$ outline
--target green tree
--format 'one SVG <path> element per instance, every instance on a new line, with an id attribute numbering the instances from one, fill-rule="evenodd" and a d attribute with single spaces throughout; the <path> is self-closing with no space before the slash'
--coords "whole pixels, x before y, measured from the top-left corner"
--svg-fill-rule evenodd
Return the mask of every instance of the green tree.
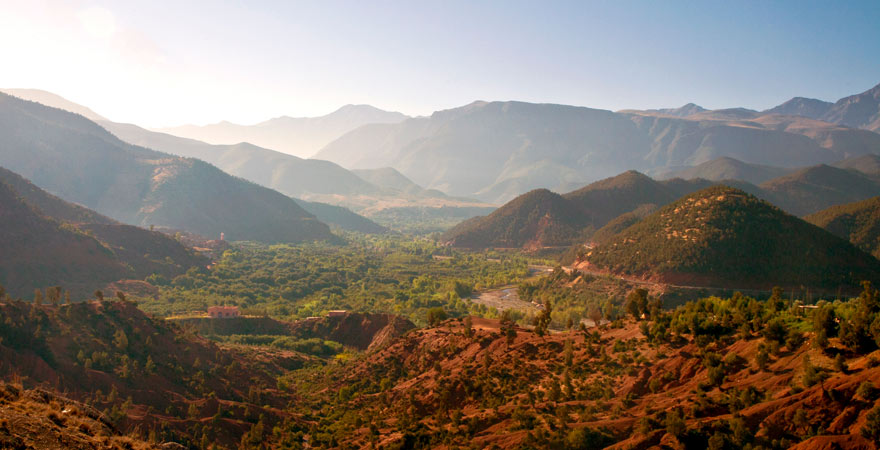
<path id="1" fill-rule="evenodd" d="M 466 283 L 460 280 L 455 280 L 453 284 L 453 290 L 459 298 L 465 299 L 471 296 L 474 290 L 473 284 Z"/>
<path id="2" fill-rule="evenodd" d="M 832 305 L 824 303 L 814 310 L 812 318 L 812 325 L 813 331 L 817 333 L 824 332 L 826 337 L 832 337 L 836 336 L 838 327 L 836 314 Z"/>
<path id="3" fill-rule="evenodd" d="M 533 323 L 535 333 L 543 337 L 547 333 L 551 320 L 551 316 L 553 308 L 552 300 L 547 299 L 544 303 L 542 311 L 534 318 Z"/>
<path id="4" fill-rule="evenodd" d="M 464 320 L 463 329 L 464 327 L 464 335 L 469 338 L 473 337 L 474 335 L 474 331 L 471 317 L 470 316 L 466 316 Z"/>
<path id="5" fill-rule="evenodd" d="M 101 290 L 97 290 L 94 292 L 94 296 L 97 300 L 102 301 L 104 300 L 104 295 L 102 291 Z"/>
<path id="6" fill-rule="evenodd" d="M 114 335 L 114 346 L 120 351 L 124 351 L 128 348 L 129 342 L 127 337 L 125 333 L 122 329 L 118 329 Z"/>
<path id="7" fill-rule="evenodd" d="M 759 345 L 758 351 L 755 356 L 755 361 L 757 366 L 759 370 L 764 371 L 766 370 L 770 359 L 769 354 L 765 345 Z"/>
<path id="8" fill-rule="evenodd" d="M 604 448 L 613 443 L 613 439 L 609 436 L 601 432 L 588 427 L 574 429 L 569 432 L 565 439 L 565 450 L 596 450 Z"/>
<path id="9" fill-rule="evenodd" d="M 571 367 L 573 362 L 573 347 L 571 339 L 566 339 L 564 346 L 564 363 L 566 367 Z"/>
<path id="10" fill-rule="evenodd" d="M 725 445 L 725 439 L 723 434 L 719 431 L 715 431 L 715 432 L 708 440 L 708 450 L 723 450 Z"/>
<path id="11" fill-rule="evenodd" d="M 799 408 L 795 413 L 792 420 L 793 425 L 805 435 L 808 431 L 810 426 L 810 421 L 805 410 L 803 408 Z"/>
<path id="12" fill-rule="evenodd" d="M 686 431 L 687 431 L 685 422 L 680 411 L 675 408 L 667 413 L 665 423 L 667 433 L 679 438 L 685 435 Z"/>
<path id="13" fill-rule="evenodd" d="M 862 436 L 880 446 L 880 406 L 875 406 L 867 415 L 865 424 L 860 431 Z"/>
<path id="14" fill-rule="evenodd" d="M 434 307 L 427 310 L 426 317 L 427 321 L 431 327 L 437 326 L 441 322 L 447 319 L 448 317 L 445 311 L 442 307 Z"/>
<path id="15" fill-rule="evenodd" d="M 640 319 L 642 314 L 646 312 L 648 308 L 648 292 L 646 289 L 638 288 L 631 291 L 627 296 L 625 307 L 628 313 L 633 316 L 636 320 Z"/>
<path id="16" fill-rule="evenodd" d="M 777 342 L 780 346 L 784 344 L 788 335 L 788 328 L 783 320 L 779 317 L 775 317 L 766 324 L 762 332 L 763 336 L 769 341 Z"/>

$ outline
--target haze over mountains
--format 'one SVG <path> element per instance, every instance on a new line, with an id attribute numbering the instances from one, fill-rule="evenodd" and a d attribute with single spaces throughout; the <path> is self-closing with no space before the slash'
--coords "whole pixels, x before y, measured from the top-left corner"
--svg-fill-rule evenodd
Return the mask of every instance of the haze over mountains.
<path id="1" fill-rule="evenodd" d="M 787 116 L 738 108 L 710 111 L 691 105 L 672 110 L 612 112 L 572 106 L 513 102 L 480 102 L 393 124 L 366 125 L 341 137 L 316 154 L 315 158 L 330 160 L 350 169 L 393 167 L 419 185 L 439 190 L 451 195 L 474 197 L 487 202 L 503 203 L 521 193 L 537 188 L 563 191 L 630 169 L 653 173 L 679 169 L 704 163 L 726 156 L 748 163 L 783 168 L 795 168 L 837 161 L 862 155 L 880 153 L 880 134 L 840 125 L 858 125 L 867 120 L 855 120 L 857 108 L 870 118 L 880 110 L 872 100 L 880 89 L 875 88 L 864 93 L 841 100 L 827 117 L 832 123 L 804 117 Z M 797 113 L 798 108 L 782 108 Z"/>
<path id="2" fill-rule="evenodd" d="M 0 95 L 0 165 L 28 178 L 35 184 L 70 201 L 78 203 L 124 223 L 184 230 L 216 238 L 224 231 L 231 239 L 254 240 L 268 242 L 294 242 L 317 239 L 335 239 L 327 227 L 285 195 L 231 176 L 202 161 L 180 158 L 123 142 L 93 122 L 79 115 L 19 99 L 5 94 Z"/>
<path id="3" fill-rule="evenodd" d="M 428 117 L 411 118 L 365 106 L 348 106 L 324 117 L 303 119 L 279 118 L 258 126 L 235 129 L 271 130 L 286 129 L 288 134 L 277 138 L 292 145 L 299 139 L 322 134 L 329 142 L 310 161 L 259 147 L 260 136 L 229 140 L 230 144 L 214 145 L 104 120 L 100 123 L 125 141 L 174 154 L 202 159 L 236 175 L 294 197 L 344 206 L 366 213 L 377 204 L 410 196 L 403 206 L 424 206 L 420 199 L 433 198 L 425 204 L 436 207 L 443 194 L 474 199 L 491 204 L 500 204 L 537 187 L 562 192 L 632 169 L 662 177 L 727 156 L 750 166 L 748 182 L 758 183 L 782 174 L 784 170 L 834 162 L 867 154 L 880 154 L 880 135 L 868 130 L 880 108 L 876 100 L 880 87 L 832 103 L 797 98 L 764 112 L 740 108 L 707 110 L 692 103 L 675 109 L 606 111 L 573 106 L 516 102 L 476 102 L 462 107 L 437 112 Z M 379 187 L 375 176 L 357 176 L 344 168 L 357 170 L 394 168 L 387 176 L 409 179 L 418 189 Z M 38 99 L 52 94 L 21 91 Z M 717 172 L 745 172 L 728 167 Z M 70 109 L 87 109 L 71 103 Z M 185 135 L 179 128 L 167 131 Z"/>
<path id="4" fill-rule="evenodd" d="M 298 118 L 283 116 L 252 125 L 242 125 L 226 122 L 202 126 L 188 125 L 158 129 L 158 131 L 174 135 L 198 140 L 213 144 L 236 144 L 244 142 L 303 158 L 310 157 L 330 142 L 347 132 L 367 124 L 378 123 L 398 123 L 409 117 L 397 112 L 384 111 L 369 105 L 346 105 L 326 116 Z"/>
<path id="5" fill-rule="evenodd" d="M 117 123 L 102 118 L 97 123 L 125 142 L 175 155 L 203 160 L 231 174 L 298 199 L 298 203 L 325 223 L 347 230 L 374 233 L 385 229 L 373 221 L 346 209 L 351 208 L 363 214 L 396 217 L 410 220 L 413 214 L 429 217 L 444 216 L 451 211 L 455 217 L 470 217 L 477 213 L 484 213 L 490 205 L 472 200 L 451 198 L 436 190 L 427 190 L 416 185 L 398 173 L 394 177 L 394 184 L 384 177 L 364 173 L 356 174 L 328 161 L 305 159 L 246 143 L 227 145 L 214 145 L 199 141 L 148 130 L 132 124 Z M 50 93 L 37 90 L 13 90 L 26 99 L 69 111 L 91 111 Z"/>
<path id="6" fill-rule="evenodd" d="M 44 191 L 13 172 L 0 168 L 0 246 L 3 250 L 3 256 L 0 260 L 0 278 L 8 291 L 14 295 L 26 295 L 32 293 L 34 289 L 62 285 L 76 296 L 86 295 L 110 282 L 128 278 L 143 278 L 155 273 L 167 277 L 179 275 L 191 267 L 205 264 L 208 260 L 197 255 L 172 238 L 163 234 L 119 223 L 86 208 L 67 202 Z"/>
<path id="7" fill-rule="evenodd" d="M 480 102 L 414 119 L 364 106 L 349 106 L 322 118 L 268 121 L 263 129 L 280 129 L 282 123 L 299 124 L 285 128 L 291 133 L 304 136 L 342 134 L 309 160 L 246 143 L 216 145 L 101 119 L 100 124 L 125 142 L 181 156 L 201 159 L 231 174 L 302 200 L 301 205 L 324 221 L 343 228 L 371 232 L 382 229 L 377 224 L 351 213 L 315 202 L 347 207 L 363 214 L 393 221 L 403 215 L 440 214 L 441 208 L 460 208 L 453 216 L 466 218 L 538 187 L 562 193 L 628 170 L 636 170 L 663 178 L 703 178 L 710 181 L 741 180 L 738 186 L 800 216 L 842 202 L 861 200 L 874 189 L 873 174 L 858 180 L 855 192 L 817 192 L 814 177 L 827 181 L 836 176 L 849 179 L 847 172 L 835 172 L 834 167 L 814 168 L 794 177 L 765 186 L 769 181 L 818 164 L 862 164 L 844 162 L 880 154 L 880 134 L 837 124 L 856 124 L 857 111 L 869 118 L 878 107 L 874 101 L 879 87 L 831 104 L 797 98 L 763 113 L 742 108 L 707 110 L 694 104 L 672 109 L 612 112 L 573 106 L 516 102 Z M 19 94 L 102 119 L 96 113 L 52 94 L 33 90 L 18 90 Z M 793 195 L 786 186 L 799 180 L 813 187 Z"/>

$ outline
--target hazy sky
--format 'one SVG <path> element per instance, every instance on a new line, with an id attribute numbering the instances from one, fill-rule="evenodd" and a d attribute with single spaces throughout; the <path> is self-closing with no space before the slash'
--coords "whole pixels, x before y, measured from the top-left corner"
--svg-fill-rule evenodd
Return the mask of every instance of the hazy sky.
<path id="1" fill-rule="evenodd" d="M 880 1 L 606 1 L 360 1 L 167 1 L 0 1 L 0 87 L 41 88 L 87 106 L 110 119 L 153 127 L 224 120 L 249 124 L 282 115 L 321 116 L 347 103 L 365 103 L 418 116 L 479 100 L 515 100 L 562 103 L 609 109 L 672 107 L 692 101 L 709 108 L 744 106 L 761 110 L 798 95 L 830 100 L 863 91 L 880 82 Z"/>

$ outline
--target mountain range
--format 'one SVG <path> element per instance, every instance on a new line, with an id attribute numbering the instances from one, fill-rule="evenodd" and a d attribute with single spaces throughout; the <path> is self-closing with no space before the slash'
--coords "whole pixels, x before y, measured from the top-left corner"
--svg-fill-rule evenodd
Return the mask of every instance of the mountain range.
<path id="1" fill-rule="evenodd" d="M 329 129 L 321 123 L 349 123 L 354 129 L 335 128 L 341 135 L 308 160 L 245 142 L 217 145 L 109 121 L 85 108 L 43 91 L 21 90 L 17 93 L 98 118 L 103 126 L 125 142 L 184 157 L 199 158 L 231 174 L 297 199 L 317 218 L 340 228 L 364 231 L 381 229 L 377 224 L 337 209 L 308 207 L 316 202 L 345 207 L 389 225 L 403 217 L 418 219 L 452 208 L 461 209 L 453 216 L 466 218 L 493 205 L 504 203 L 527 191 L 544 188 L 557 192 L 567 192 L 627 170 L 638 170 L 662 179 L 698 177 L 713 181 L 738 179 L 752 185 L 765 183 L 800 169 L 880 154 L 880 133 L 850 127 L 870 123 L 879 89 L 875 88 L 832 104 L 798 98 L 762 112 L 741 108 L 707 110 L 691 103 L 676 109 L 606 111 L 573 106 L 516 102 L 479 102 L 417 118 L 383 116 L 373 107 L 349 106 L 322 118 L 295 120 L 302 134 L 318 133 L 303 129 Z M 737 185 L 799 216 L 822 209 L 838 201 L 853 201 L 864 197 L 843 193 L 831 203 L 772 194 L 788 188 L 778 183 L 757 192 L 752 186 Z M 868 118 L 856 120 L 858 110 Z"/>
<path id="2" fill-rule="evenodd" d="M 864 93 L 841 100 L 832 115 L 824 116 L 829 122 L 813 118 L 778 114 L 801 110 L 792 108 L 761 112 L 740 108 L 709 111 L 692 104 L 676 109 L 614 112 L 573 106 L 516 102 L 478 102 L 393 124 L 369 124 L 347 133 L 318 152 L 314 157 L 335 162 L 349 169 L 370 169 L 392 167 L 419 185 L 457 196 L 473 197 L 491 203 L 503 203 L 524 192 L 541 187 L 561 192 L 630 169 L 651 173 L 662 173 L 706 163 L 721 157 L 730 157 L 748 164 L 787 169 L 830 163 L 869 154 L 880 154 L 880 135 L 866 129 L 853 128 L 858 121 L 836 117 L 852 118 L 856 107 L 879 114 L 880 109 L 872 99 L 880 89 L 875 88 Z"/>
<path id="3" fill-rule="evenodd" d="M 385 172 L 381 168 L 372 175 L 364 172 L 356 174 L 328 161 L 305 159 L 244 142 L 230 145 L 216 145 L 145 129 L 132 124 L 116 123 L 90 112 L 87 108 L 45 91 L 7 89 L 22 98 L 72 112 L 85 112 L 96 118 L 97 123 L 125 142 L 175 155 L 203 160 L 228 173 L 292 197 L 305 209 L 321 221 L 344 230 L 373 233 L 386 229 L 373 221 L 348 209 L 353 209 L 363 214 L 386 219 L 384 223 L 391 225 L 402 220 L 450 216 L 468 218 L 477 213 L 484 213 L 490 205 L 468 199 L 451 198 L 441 192 L 422 188 L 398 173 Z M 389 175 L 395 181 L 389 184 Z"/>
<path id="4" fill-rule="evenodd" d="M 880 195 L 880 178 L 876 174 L 826 165 L 820 165 L 793 171 L 746 164 L 731 158 L 721 158 L 684 171 L 689 179 L 678 178 L 656 181 L 636 171 L 628 171 L 562 195 L 543 189 L 535 190 L 517 197 L 485 217 L 472 218 L 448 230 L 441 239 L 453 246 L 472 248 L 502 247 L 525 248 L 557 247 L 594 239 L 594 232 L 600 241 L 612 234 L 606 226 L 615 232 L 621 230 L 623 224 L 631 225 L 653 210 L 674 201 L 684 195 L 718 184 L 735 187 L 776 205 L 791 214 L 802 216 L 836 205 L 865 199 Z M 762 180 L 769 173 L 784 173 L 757 185 L 742 179 Z M 867 156 L 859 159 L 867 163 L 879 157 Z M 849 166 L 850 162 L 844 161 L 837 165 Z"/>
<path id="5" fill-rule="evenodd" d="M 318 117 L 306 117 L 298 118 L 283 116 L 252 125 L 243 125 L 225 122 L 202 126 L 188 125 L 155 130 L 161 132 L 214 144 L 236 144 L 246 142 L 269 149 L 304 158 L 312 156 L 327 144 L 345 133 L 367 124 L 380 123 L 397 123 L 409 118 L 404 114 L 382 110 L 369 105 L 346 105 L 331 113 Z"/>
<path id="6" fill-rule="evenodd" d="M 25 177 L 38 186 L 66 200 L 80 204 L 120 222 L 147 227 L 152 226 L 184 230 L 211 237 L 224 233 L 232 239 L 271 242 L 295 242 L 318 239 L 336 239 L 327 226 L 297 205 L 295 201 L 277 192 L 229 175 L 204 161 L 177 157 L 123 142 L 95 123 L 82 116 L 0 93 L 0 165 Z"/>
<path id="7" fill-rule="evenodd" d="M 855 128 L 860 128 L 873 131 L 880 131 L 880 84 L 864 92 L 840 99 L 833 103 L 810 98 L 796 97 L 776 107 L 769 109 L 764 113 L 776 114 L 797 115 Z"/>

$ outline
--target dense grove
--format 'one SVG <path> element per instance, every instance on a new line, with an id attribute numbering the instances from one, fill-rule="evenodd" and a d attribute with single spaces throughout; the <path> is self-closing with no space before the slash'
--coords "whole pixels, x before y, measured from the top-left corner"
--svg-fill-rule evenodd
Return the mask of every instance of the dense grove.
<path id="1" fill-rule="evenodd" d="M 403 315 L 418 323 L 424 324 L 430 308 L 443 308 L 448 315 L 487 314 L 485 309 L 464 301 L 476 290 L 519 282 L 529 277 L 528 258 L 519 255 L 489 252 L 470 253 L 439 246 L 430 240 L 352 235 L 345 236 L 351 241 L 346 247 L 318 243 L 298 245 L 242 245 L 226 252 L 210 270 L 197 268 L 170 280 L 155 275 L 147 280 L 161 287 L 159 299 L 141 299 L 142 308 L 151 313 L 166 316 L 198 311 L 215 304 L 239 305 L 248 313 L 264 314 L 283 319 L 294 319 L 321 315 L 329 310 L 340 309 L 365 312 L 383 312 Z"/>

